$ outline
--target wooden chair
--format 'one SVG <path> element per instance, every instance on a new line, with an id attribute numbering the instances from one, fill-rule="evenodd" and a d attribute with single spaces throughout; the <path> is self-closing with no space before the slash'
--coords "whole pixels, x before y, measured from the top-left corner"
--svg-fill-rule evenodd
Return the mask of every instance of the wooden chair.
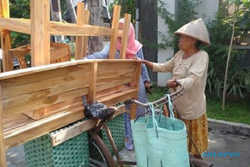
<path id="1" fill-rule="evenodd" d="M 60 43 L 51 43 L 50 48 L 50 53 L 51 59 L 50 57 L 51 64 L 54 63 L 62 62 L 66 61 L 70 61 L 71 57 L 70 49 L 69 45 Z M 31 48 L 30 44 L 28 45 L 20 46 L 20 47 L 12 49 L 9 50 L 10 54 L 13 59 L 17 59 L 18 60 L 20 69 L 23 69 L 28 67 L 26 62 L 25 60 L 25 56 L 29 54 L 31 54 Z"/>

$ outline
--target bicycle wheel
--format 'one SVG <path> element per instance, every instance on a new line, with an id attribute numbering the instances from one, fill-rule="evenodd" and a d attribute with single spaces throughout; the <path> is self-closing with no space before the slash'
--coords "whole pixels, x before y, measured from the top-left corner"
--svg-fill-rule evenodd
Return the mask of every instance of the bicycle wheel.
<path id="1" fill-rule="evenodd" d="M 109 150 L 101 138 L 97 135 L 93 137 L 93 138 L 90 142 L 89 150 L 90 162 L 90 167 L 115 167 L 116 165 L 114 160 Z"/>

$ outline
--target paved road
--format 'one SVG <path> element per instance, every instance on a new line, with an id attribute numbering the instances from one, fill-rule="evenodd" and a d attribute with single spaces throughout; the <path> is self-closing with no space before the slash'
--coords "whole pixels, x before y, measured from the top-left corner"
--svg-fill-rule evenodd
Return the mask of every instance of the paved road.
<path id="1" fill-rule="evenodd" d="M 219 134 L 216 132 L 209 132 L 209 149 L 205 153 L 210 156 L 211 152 L 212 153 L 212 157 L 204 157 L 204 160 L 211 162 L 217 167 L 250 167 L 250 138 L 242 137 L 244 136 L 226 135 Z M 134 154 L 135 153 L 124 150 L 122 152 L 124 156 L 122 157 L 127 160 L 131 160 L 131 155 L 134 156 Z M 227 151 L 229 153 L 226 157 L 213 157 L 213 155 L 217 153 L 217 156 L 221 155 L 223 153 L 224 155 Z M 241 155 L 238 157 L 232 157 L 234 152 L 237 152 Z"/>
<path id="2" fill-rule="evenodd" d="M 216 156 L 221 155 L 223 152 L 224 156 L 227 151 L 230 154 L 225 157 L 204 157 L 204 159 L 215 164 L 216 166 L 217 167 L 250 167 L 250 138 L 248 137 L 232 135 L 230 134 L 226 135 L 220 134 L 217 132 L 210 132 L 209 135 L 209 148 L 206 154 L 216 154 Z M 8 167 L 26 167 L 24 156 L 24 153 L 23 146 L 21 145 L 7 150 L 7 155 Z M 123 150 L 121 151 L 123 158 L 129 160 L 133 159 L 135 155 L 134 152 Z M 238 157 L 232 157 L 236 152 L 240 154 L 239 155 Z"/>

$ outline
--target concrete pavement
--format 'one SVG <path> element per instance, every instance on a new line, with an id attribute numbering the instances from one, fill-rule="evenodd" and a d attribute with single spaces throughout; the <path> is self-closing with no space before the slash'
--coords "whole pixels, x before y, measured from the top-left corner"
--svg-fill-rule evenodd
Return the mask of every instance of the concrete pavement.
<path id="1" fill-rule="evenodd" d="M 250 126 L 242 124 L 220 121 L 209 119 L 209 149 L 205 153 L 206 157 L 204 157 L 204 160 L 211 162 L 217 167 L 250 167 Z M 21 145 L 7 150 L 7 155 L 8 167 L 26 167 L 24 153 L 23 145 Z M 128 151 L 124 149 L 120 152 L 124 160 L 130 160 L 135 159 L 135 155 L 133 151 Z"/>

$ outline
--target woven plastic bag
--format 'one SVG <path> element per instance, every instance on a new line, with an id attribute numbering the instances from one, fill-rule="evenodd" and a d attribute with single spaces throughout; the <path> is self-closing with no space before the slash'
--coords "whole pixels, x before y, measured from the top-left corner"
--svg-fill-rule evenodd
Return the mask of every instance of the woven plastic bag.
<path id="1" fill-rule="evenodd" d="M 149 103 L 150 108 L 152 112 L 152 115 L 145 115 L 145 117 L 141 117 L 135 121 L 131 120 L 132 131 L 133 135 L 135 151 L 137 163 L 137 167 L 189 167 L 189 157 L 187 147 L 187 136 L 185 124 L 181 120 L 174 118 L 173 110 L 171 101 L 169 100 L 170 118 L 166 117 L 161 113 L 156 115 L 153 105 Z M 169 99 L 169 95 L 167 95 Z"/>

